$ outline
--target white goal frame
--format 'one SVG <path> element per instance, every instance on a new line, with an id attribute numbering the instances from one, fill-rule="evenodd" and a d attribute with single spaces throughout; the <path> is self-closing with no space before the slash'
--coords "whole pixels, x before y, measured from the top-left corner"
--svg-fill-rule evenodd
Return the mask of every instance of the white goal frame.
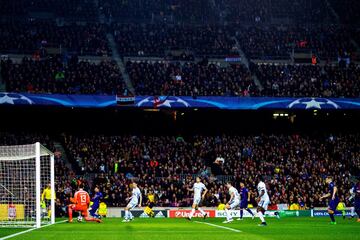
<path id="1" fill-rule="evenodd" d="M 13 161 L 35 161 L 35 189 L 30 190 L 35 192 L 35 215 L 32 217 L 36 220 L 29 223 L 32 223 L 27 225 L 25 221 L 24 224 L 9 224 L 1 225 L 2 221 L 0 219 L 0 227 L 27 227 L 40 228 L 42 224 L 41 211 L 41 173 L 41 165 L 42 157 L 49 157 L 42 161 L 50 161 L 49 165 L 50 169 L 50 175 L 51 199 L 50 203 L 51 211 L 50 220 L 47 224 L 55 224 L 55 183 L 54 154 L 49 150 L 38 142 L 32 144 L 24 145 L 20 145 L 0 146 L 0 162 Z M 20 151 L 21 148 L 29 149 L 29 151 Z M 9 191 L 4 186 L 5 191 Z M 0 171 L 4 170 L 6 167 L 4 169 L 0 169 Z M 0 165 L 1 166 L 6 166 L 5 165 Z M 36 224 L 31 224 L 34 222 Z"/>

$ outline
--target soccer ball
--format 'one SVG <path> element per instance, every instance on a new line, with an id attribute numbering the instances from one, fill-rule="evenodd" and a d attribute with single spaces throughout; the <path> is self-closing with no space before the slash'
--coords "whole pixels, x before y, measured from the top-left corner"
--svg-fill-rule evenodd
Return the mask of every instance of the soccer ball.
<path id="1" fill-rule="evenodd" d="M 83 221 L 83 217 L 81 215 L 79 216 L 78 216 L 77 220 L 78 222 L 82 222 Z"/>

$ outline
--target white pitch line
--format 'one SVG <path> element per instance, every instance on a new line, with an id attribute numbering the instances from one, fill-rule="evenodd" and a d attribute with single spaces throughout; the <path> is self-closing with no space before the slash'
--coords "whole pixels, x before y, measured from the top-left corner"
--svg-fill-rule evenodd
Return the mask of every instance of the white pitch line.
<path id="1" fill-rule="evenodd" d="M 235 232 L 243 232 L 241 231 L 236 229 L 223 226 L 209 223 L 205 222 L 194 221 L 197 223 L 203 224 L 219 228 L 229 230 Z"/>
<path id="2" fill-rule="evenodd" d="M 54 225 L 60 223 L 62 223 L 67 221 L 69 220 L 64 220 L 62 221 L 56 222 L 53 224 L 46 225 L 42 226 L 39 228 L 33 228 L 20 232 L 7 236 L 6 236 L 2 238 L 0 238 L 0 240 L 4 240 L 12 238 L 22 234 L 26 233 L 42 228 Z"/>

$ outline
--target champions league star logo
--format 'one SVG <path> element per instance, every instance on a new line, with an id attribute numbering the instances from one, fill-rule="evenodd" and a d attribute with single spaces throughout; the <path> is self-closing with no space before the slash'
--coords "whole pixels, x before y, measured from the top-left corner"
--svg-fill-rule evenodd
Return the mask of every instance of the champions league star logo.
<path id="1" fill-rule="evenodd" d="M 5 104 L 16 105 L 20 104 L 25 105 L 30 105 L 34 102 L 27 97 L 23 95 L 15 93 L 9 93 L 3 92 L 5 93 L 0 93 L 0 104 Z"/>
<path id="2" fill-rule="evenodd" d="M 290 103 L 287 107 L 289 108 L 308 109 L 336 109 L 340 108 L 340 106 L 334 102 L 328 99 L 322 98 L 300 98 Z"/>
<path id="3" fill-rule="evenodd" d="M 157 108 L 158 107 L 169 107 L 167 108 L 176 107 L 190 107 L 190 104 L 178 97 L 159 97 L 159 99 L 155 99 L 155 97 L 147 97 L 137 103 L 136 105 L 139 107 L 154 107 L 155 104 Z"/>

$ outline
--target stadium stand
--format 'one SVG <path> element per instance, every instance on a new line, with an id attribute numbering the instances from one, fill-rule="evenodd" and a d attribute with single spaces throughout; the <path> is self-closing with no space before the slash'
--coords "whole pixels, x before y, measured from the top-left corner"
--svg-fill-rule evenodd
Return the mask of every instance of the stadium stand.
<path id="1" fill-rule="evenodd" d="M 7 86 L 7 91 L 18 92 L 41 93 L 83 94 L 115 94 L 122 93 L 125 89 L 121 74 L 118 67 L 114 61 L 103 61 L 98 64 L 80 60 L 75 56 L 65 61 L 59 55 L 42 60 L 36 60 L 25 58 L 20 63 L 16 63 L 11 60 L 5 60 L 1 61 L 1 75 Z"/>
<path id="2" fill-rule="evenodd" d="M 188 178 L 195 174 L 204 177 L 210 191 L 206 206 L 215 206 L 226 197 L 226 191 L 221 183 L 225 180 L 233 180 L 237 186 L 240 181 L 245 181 L 247 186 L 255 186 L 255 176 L 260 173 L 266 177 L 273 203 L 285 203 L 302 202 L 308 207 L 320 206 L 319 197 L 323 189 L 322 178 L 327 174 L 343 179 L 338 181 L 341 199 L 347 199 L 348 192 L 341 189 L 349 189 L 349 179 L 353 173 L 349 167 L 360 163 L 358 153 L 359 144 L 355 141 L 359 136 L 354 134 L 346 135 L 338 135 L 316 136 L 292 134 L 294 135 L 219 136 L 196 136 L 187 138 L 178 136 L 96 136 L 90 137 L 66 136 L 65 141 L 74 161 L 82 167 L 84 172 L 97 174 L 93 183 L 99 184 L 107 195 L 107 204 L 117 206 L 121 203 L 125 203 L 129 191 L 128 186 L 132 179 L 136 179 L 146 192 L 148 188 L 153 188 L 158 196 L 160 206 L 187 206 L 191 204 L 190 193 L 186 191 Z M 217 156 L 222 156 L 225 160 L 224 166 L 220 166 L 213 163 Z M 253 202 L 256 193 L 256 189 L 252 189 Z"/>
<path id="3" fill-rule="evenodd" d="M 104 26 L 99 24 L 91 24 L 91 23 L 84 25 L 71 24 L 59 26 L 54 22 L 50 21 L 32 20 L 22 22 L 18 21 L 4 22 L 0 22 L 0 52 L 3 54 L 11 53 L 26 54 L 33 54 L 37 51 L 41 51 L 45 55 L 49 49 L 56 49 L 58 52 L 81 55 L 86 55 L 103 56 L 112 55 L 106 39 Z"/>
<path id="4" fill-rule="evenodd" d="M 233 49 L 235 44 L 234 40 L 231 38 L 231 34 L 225 28 L 213 26 L 203 27 L 204 26 L 196 27 L 157 25 L 147 25 L 125 24 L 114 24 L 113 26 L 115 39 L 118 45 L 119 53 L 125 56 L 156 56 L 163 57 L 167 56 L 169 51 L 172 50 L 192 51 L 196 55 L 213 57 L 230 55 L 234 53 Z"/>
<path id="5" fill-rule="evenodd" d="M 358 79 L 360 75 L 359 69 L 359 65 L 351 64 L 347 67 L 343 67 L 328 65 L 323 66 L 303 65 L 270 64 L 269 64 L 253 64 L 252 68 L 255 68 L 256 74 L 264 88 L 262 91 L 261 95 L 265 96 L 286 97 L 306 97 L 310 96 L 319 97 L 344 97 L 355 98 L 360 96 L 360 88 Z"/>
<path id="6" fill-rule="evenodd" d="M 351 31 L 344 27 L 328 25 L 327 26 L 317 27 L 297 26 L 299 27 L 260 27 L 254 26 L 246 28 L 240 28 L 237 32 L 237 36 L 240 45 L 249 58 L 256 59 L 290 59 L 290 55 L 295 51 L 306 51 L 311 52 L 324 61 L 330 61 L 336 59 L 346 53 L 349 54 L 353 53 L 356 49 L 351 40 L 350 35 Z"/>
<path id="7" fill-rule="evenodd" d="M 134 83 L 137 94 L 144 95 L 175 95 L 180 96 L 184 95 L 191 96 L 205 96 L 209 95 L 218 96 L 248 96 L 257 94 L 257 89 L 254 84 L 248 69 L 242 65 L 238 64 L 234 64 L 226 67 L 219 66 L 215 63 L 210 63 L 203 61 L 198 63 L 190 62 L 169 62 L 165 61 L 159 62 L 135 62 L 127 61 L 126 68 L 128 73 Z"/>

